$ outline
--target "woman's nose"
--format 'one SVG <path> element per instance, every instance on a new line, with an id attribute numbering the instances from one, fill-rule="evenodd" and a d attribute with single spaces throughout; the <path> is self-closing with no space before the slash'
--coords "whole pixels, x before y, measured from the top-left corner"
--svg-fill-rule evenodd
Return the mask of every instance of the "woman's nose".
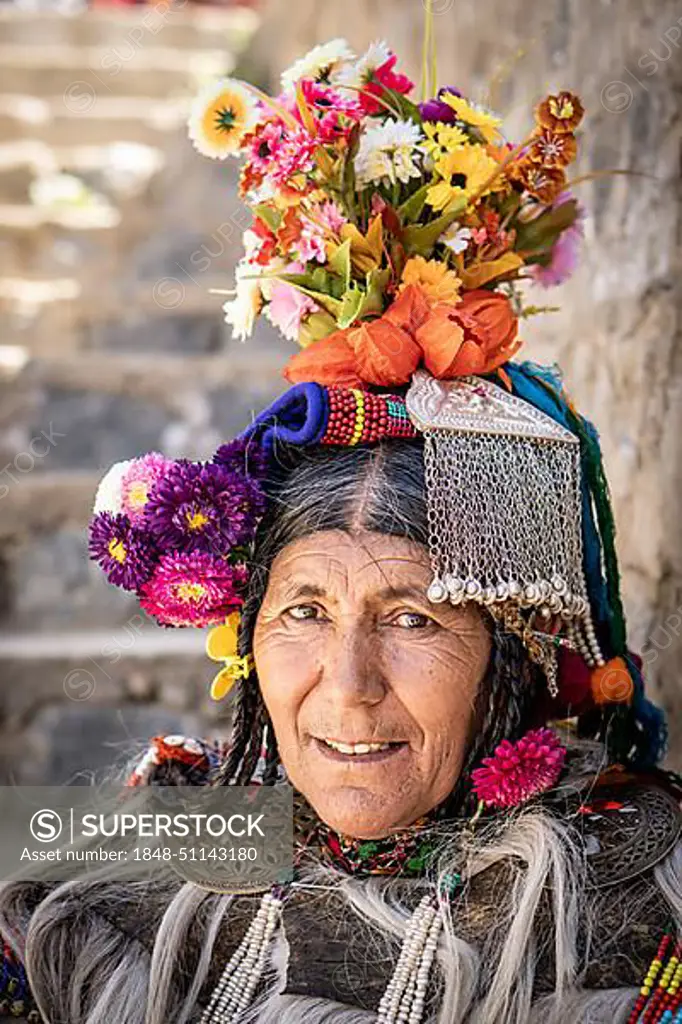
<path id="1" fill-rule="evenodd" d="M 376 644 L 366 630 L 360 627 L 343 630 L 336 636 L 326 653 L 320 683 L 329 698 L 338 703 L 344 703 L 348 705 L 381 703 L 386 693 L 386 682 L 381 668 L 379 654 Z"/>

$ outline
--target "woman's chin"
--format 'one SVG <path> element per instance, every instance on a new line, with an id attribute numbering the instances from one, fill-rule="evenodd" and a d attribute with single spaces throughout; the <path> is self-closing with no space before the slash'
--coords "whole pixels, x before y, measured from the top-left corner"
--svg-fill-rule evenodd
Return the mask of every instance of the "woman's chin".
<path id="1" fill-rule="evenodd" d="M 395 792 L 375 792 L 348 786 L 327 790 L 319 796 L 319 800 L 308 798 L 321 820 L 335 831 L 343 835 L 364 840 L 373 840 L 383 838 L 400 829 L 409 826 L 420 815 L 411 813 L 410 808 L 398 805 L 395 801 Z"/>

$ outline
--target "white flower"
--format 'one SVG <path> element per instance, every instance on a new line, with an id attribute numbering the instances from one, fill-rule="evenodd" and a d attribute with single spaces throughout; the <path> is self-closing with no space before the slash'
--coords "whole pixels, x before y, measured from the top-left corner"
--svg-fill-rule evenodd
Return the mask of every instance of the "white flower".
<path id="1" fill-rule="evenodd" d="M 421 156 L 418 146 L 422 138 L 419 127 L 414 123 L 389 119 L 381 125 L 369 127 L 362 136 L 355 162 L 355 166 L 358 186 L 363 187 L 371 183 L 386 182 L 393 185 L 398 181 L 407 183 L 410 178 L 419 177 L 422 173 L 414 159 Z"/>
<path id="2" fill-rule="evenodd" d="M 251 91 L 235 79 L 226 78 L 212 83 L 203 89 L 193 101 L 188 122 L 188 134 L 196 149 L 203 155 L 217 159 L 222 159 L 239 153 L 244 135 L 254 127 L 259 117 L 258 104 Z"/>
<path id="3" fill-rule="evenodd" d="M 324 44 L 313 47 L 307 54 L 298 60 L 282 74 L 281 79 L 282 88 L 286 91 L 293 89 L 298 81 L 304 78 L 309 78 L 319 81 L 330 79 L 337 74 L 349 62 L 354 60 L 355 56 L 347 41 L 342 38 L 336 38 Z"/>
<path id="4" fill-rule="evenodd" d="M 342 69 L 338 76 L 338 83 L 346 85 L 360 87 L 371 81 L 376 70 L 387 62 L 392 57 L 392 52 L 386 42 L 378 40 L 371 44 L 365 54 L 354 63 Z"/>
<path id="5" fill-rule="evenodd" d="M 122 486 L 123 478 L 134 460 L 126 460 L 114 464 L 101 480 L 96 493 L 93 511 L 95 515 L 105 512 L 116 514 L 122 512 Z"/>
<path id="6" fill-rule="evenodd" d="M 455 222 L 439 237 L 438 241 L 443 244 L 454 253 L 458 254 L 463 252 L 467 249 L 472 236 L 470 228 L 460 226 L 459 222 Z"/>
<path id="7" fill-rule="evenodd" d="M 255 321 L 262 307 L 263 298 L 259 281 L 256 276 L 262 273 L 262 269 L 259 265 L 251 263 L 246 259 L 242 259 L 235 270 L 236 286 L 236 295 L 234 299 L 226 302 L 223 306 L 226 322 L 232 326 L 232 336 L 244 342 L 252 333 Z"/>

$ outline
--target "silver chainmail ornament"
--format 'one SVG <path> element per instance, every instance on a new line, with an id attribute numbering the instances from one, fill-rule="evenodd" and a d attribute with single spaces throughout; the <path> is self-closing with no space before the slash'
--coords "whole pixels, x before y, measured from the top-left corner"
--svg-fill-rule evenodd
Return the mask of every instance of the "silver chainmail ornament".
<path id="1" fill-rule="evenodd" d="M 430 553 L 434 575 L 428 593 L 430 601 L 458 604 L 471 600 L 487 607 L 492 614 L 527 632 L 525 639 L 542 637 L 542 633 L 529 628 L 528 623 L 540 619 L 557 632 L 557 620 L 573 637 L 575 628 L 582 625 L 589 648 L 593 637 L 583 562 L 579 439 L 540 410 L 489 381 L 475 376 L 440 382 L 421 369 L 415 373 L 406 400 L 408 414 L 423 436 Z M 601 656 L 595 640 L 592 660 L 599 664 Z"/>

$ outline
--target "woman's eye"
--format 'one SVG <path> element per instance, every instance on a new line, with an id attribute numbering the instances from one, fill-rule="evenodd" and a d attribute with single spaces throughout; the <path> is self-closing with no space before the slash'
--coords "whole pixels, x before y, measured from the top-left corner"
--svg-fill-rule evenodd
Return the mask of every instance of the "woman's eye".
<path id="1" fill-rule="evenodd" d="M 424 614 L 413 612 L 405 612 L 400 614 L 393 620 L 393 624 L 401 628 L 410 629 L 422 629 L 428 627 L 434 621 Z"/>
<path id="2" fill-rule="evenodd" d="M 316 605 L 303 604 L 290 607 L 285 613 L 298 621 L 315 620 L 320 618 L 320 610 Z"/>

